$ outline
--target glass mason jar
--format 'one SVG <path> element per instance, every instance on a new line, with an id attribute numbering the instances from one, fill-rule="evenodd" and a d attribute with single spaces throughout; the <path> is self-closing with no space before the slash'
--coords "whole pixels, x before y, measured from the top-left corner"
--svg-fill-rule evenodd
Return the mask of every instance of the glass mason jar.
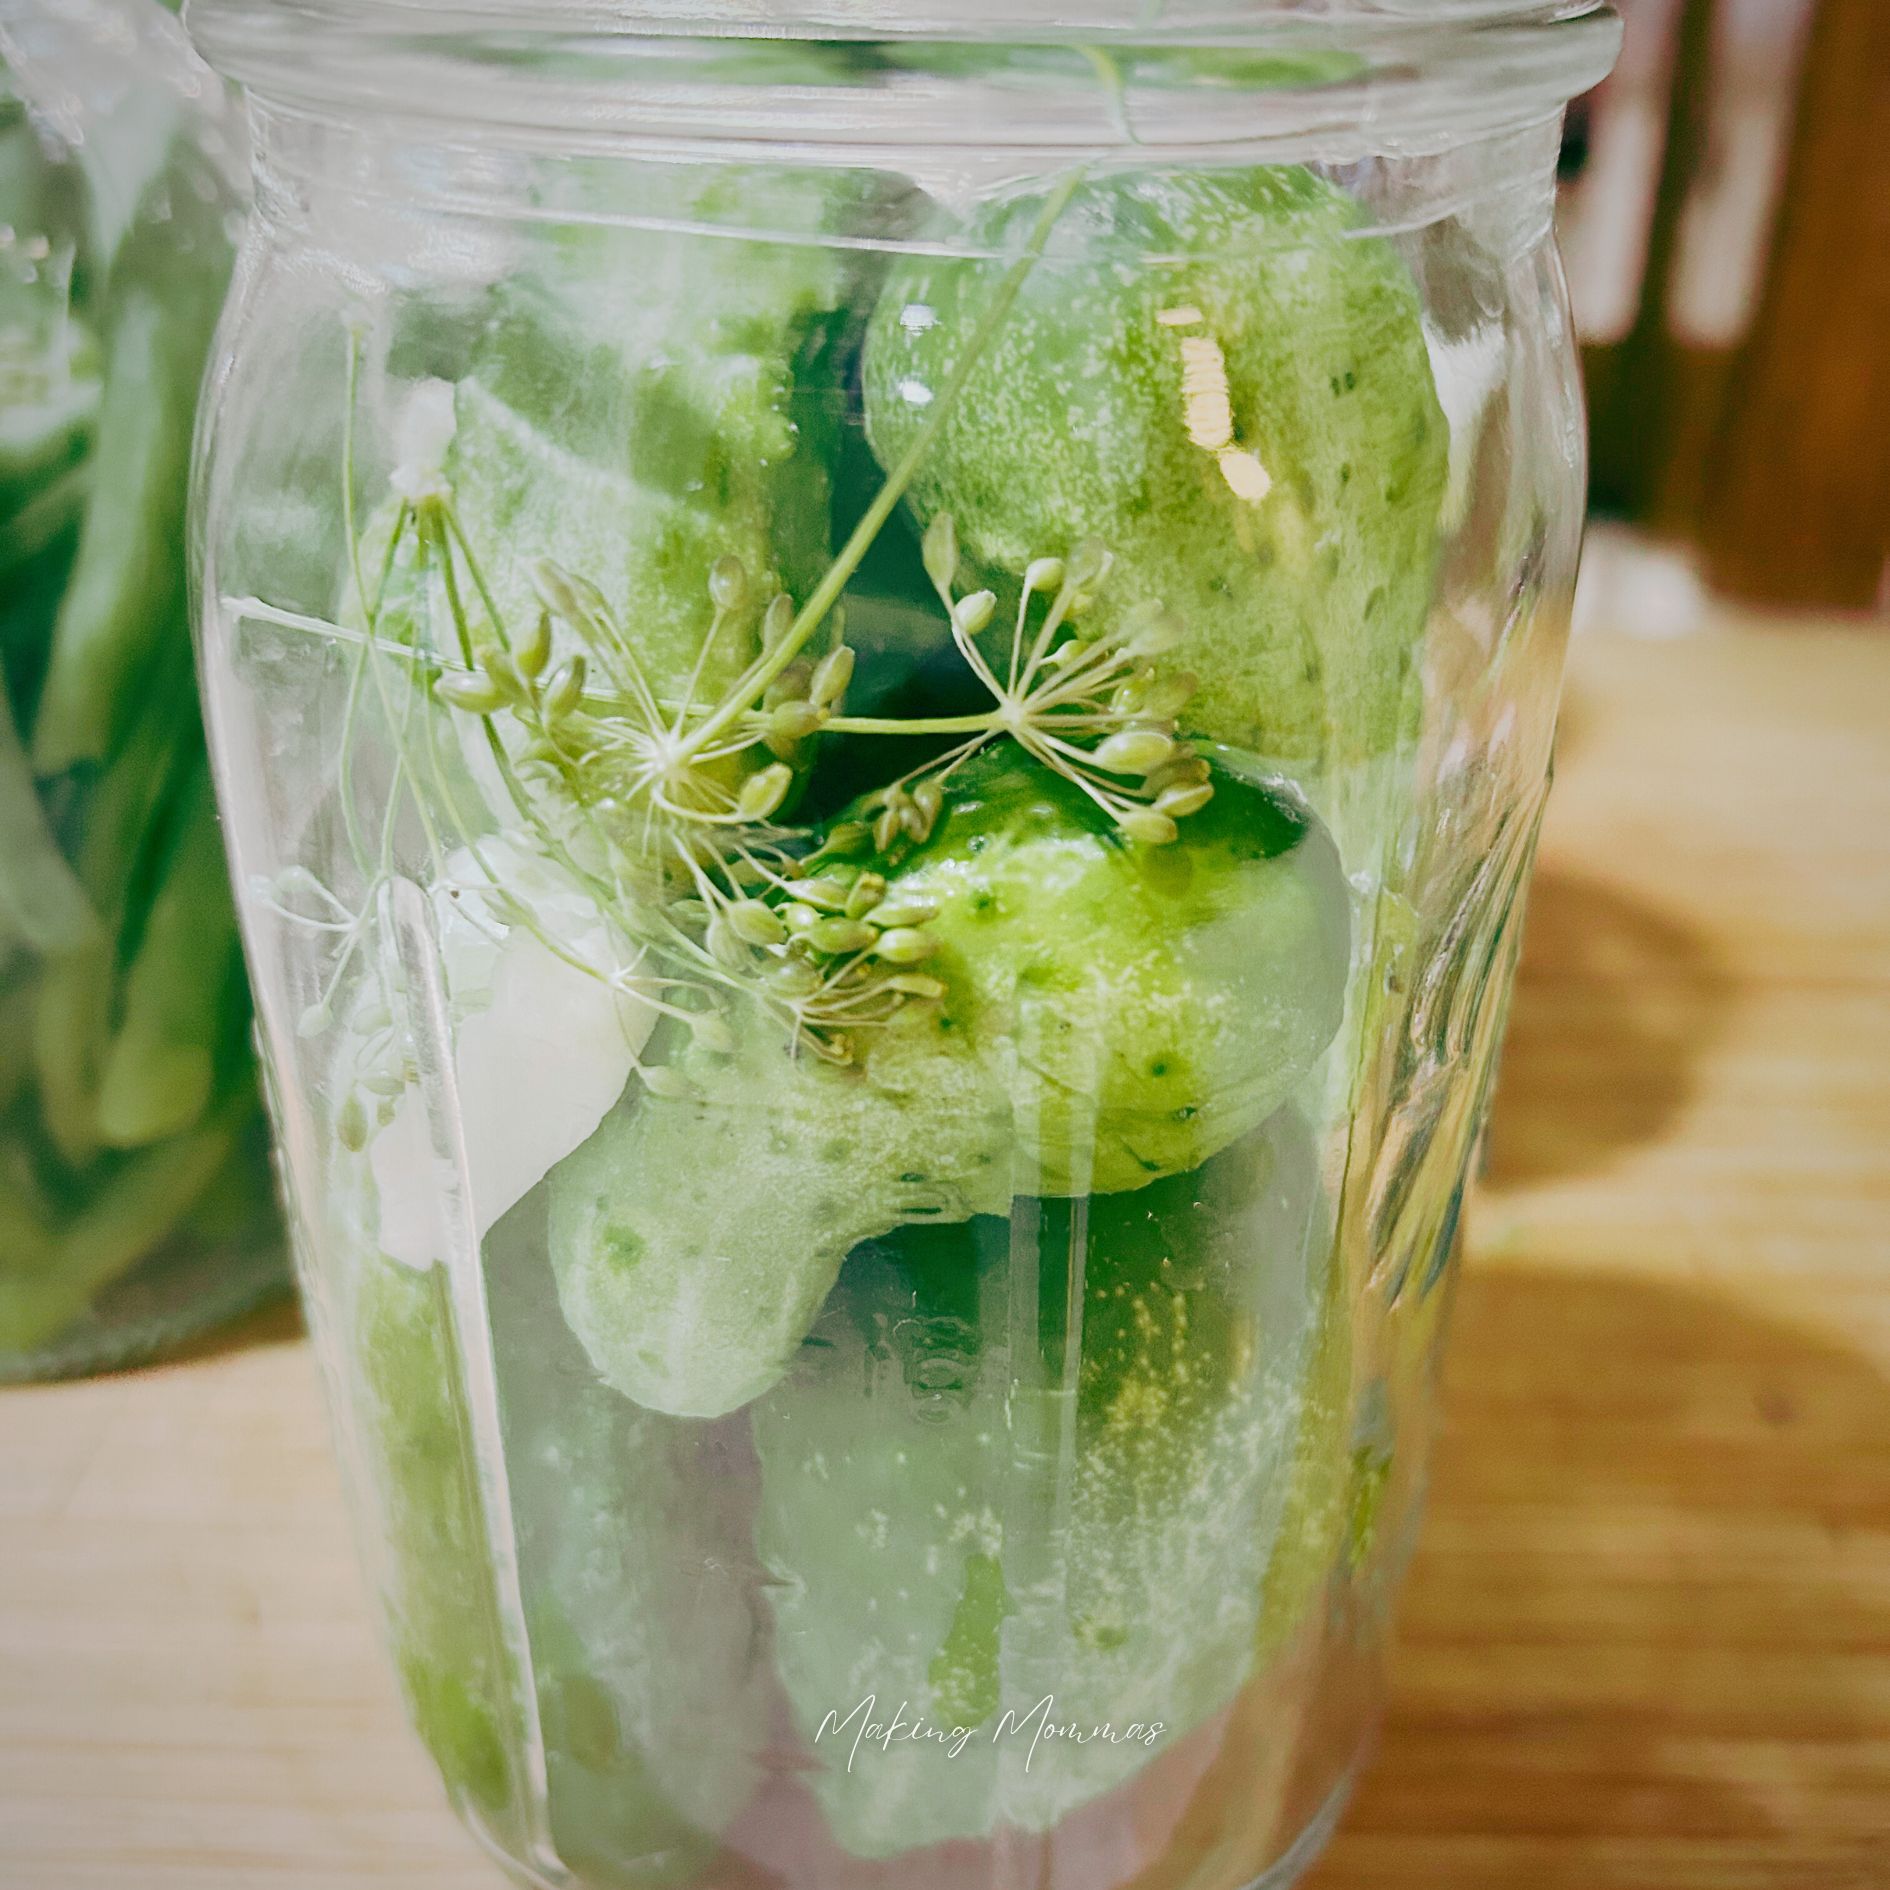
<path id="1" fill-rule="evenodd" d="M 200 441 L 201 631 L 211 734 L 313 1323 L 410 1713 L 468 1824 L 520 1883 L 1219 1887 L 1290 1878 L 1330 1827 L 1373 1721 L 1389 1594 L 1411 1542 L 1458 1209 L 1486 1103 L 1545 788 L 1582 506 L 1582 417 L 1550 214 L 1561 105 L 1607 66 L 1615 25 L 1580 2 L 1201 6 L 790 5 L 194 0 L 199 43 L 250 90 L 257 190 Z"/>
<path id="2" fill-rule="evenodd" d="M 233 255 L 229 231 L 247 188 L 239 125 L 173 16 L 151 0 L 7 0 L 0 7 L 0 983 L 0 1382 L 119 1365 L 237 1312 L 288 1283 L 250 1037 L 249 1006 L 195 691 L 186 592 L 185 500 L 196 398 Z"/>

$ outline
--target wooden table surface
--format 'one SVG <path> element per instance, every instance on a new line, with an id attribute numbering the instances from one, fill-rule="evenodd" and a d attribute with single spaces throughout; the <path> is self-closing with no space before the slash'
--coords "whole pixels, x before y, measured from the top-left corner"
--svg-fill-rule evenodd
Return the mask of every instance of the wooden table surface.
<path id="1" fill-rule="evenodd" d="M 1312 1883 L 1320 1890 L 1874 1890 L 1890 1885 L 1890 634 L 1720 623 L 1681 641 L 1581 640 L 1487 1184 L 1472 1220 L 1429 1523 L 1404 1602 L 1394 1694 L 1380 1756 Z M 498 1881 L 459 1834 L 399 1716 L 352 1563 L 310 1358 L 286 1312 L 185 1363 L 97 1383 L 0 1393 L 0 1886 L 12 1890 L 472 1890 Z"/>

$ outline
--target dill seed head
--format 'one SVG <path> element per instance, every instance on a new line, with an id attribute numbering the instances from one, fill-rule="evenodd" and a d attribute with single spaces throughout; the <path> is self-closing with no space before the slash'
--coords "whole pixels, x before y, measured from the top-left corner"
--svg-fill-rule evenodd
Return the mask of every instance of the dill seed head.
<path id="1" fill-rule="evenodd" d="M 917 927 L 895 927 L 880 935 L 874 948 L 874 956 L 885 963 L 904 966 L 918 965 L 931 957 L 937 948 L 937 940 L 932 934 Z"/>
<path id="2" fill-rule="evenodd" d="M 767 820 L 780 808 L 793 784 L 794 778 L 792 768 L 778 761 L 750 777 L 744 782 L 738 798 L 737 811 L 744 820 L 758 822 Z"/>
<path id="3" fill-rule="evenodd" d="M 724 1057 L 734 1055 L 738 1046 L 734 1033 L 726 1021 L 718 1012 L 706 1011 L 690 1018 L 689 1028 L 696 1044 L 709 1053 Z"/>
<path id="4" fill-rule="evenodd" d="M 1204 783 L 1171 786 L 1159 793 L 1154 803 L 1155 811 L 1177 821 L 1199 811 L 1206 806 L 1213 797 L 1213 786 Z"/>
<path id="5" fill-rule="evenodd" d="M 1108 737 L 1094 752 L 1095 763 L 1107 772 L 1128 775 L 1145 775 L 1173 758 L 1176 745 L 1171 737 L 1151 729 L 1129 729 Z"/>
<path id="6" fill-rule="evenodd" d="M 586 613 L 578 587 L 571 574 L 553 560 L 545 557 L 533 561 L 528 571 L 529 582 L 542 607 L 551 613 L 575 625 L 581 623 Z"/>
<path id="7" fill-rule="evenodd" d="M 974 637 L 980 634 L 989 626 L 995 614 L 997 602 L 994 592 L 981 590 L 965 597 L 954 606 L 953 615 L 960 630 L 967 636 Z"/>
<path id="8" fill-rule="evenodd" d="M 915 786 L 911 793 L 911 800 L 925 818 L 926 834 L 918 836 L 926 838 L 942 812 L 945 798 L 945 788 L 941 781 L 935 778 L 922 781 Z"/>
<path id="9" fill-rule="evenodd" d="M 481 673 L 450 672 L 439 677 L 434 686 L 435 696 L 448 707 L 468 713 L 483 715 L 492 714 L 505 705 L 505 696 L 489 677 Z"/>
<path id="10" fill-rule="evenodd" d="M 761 900 L 746 899 L 730 903 L 724 915 L 726 925 L 743 944 L 758 948 L 777 946 L 785 942 L 788 934 L 786 925 L 774 909 Z"/>
<path id="11" fill-rule="evenodd" d="M 763 616 L 761 632 L 764 649 L 772 649 L 787 634 L 794 621 L 795 611 L 792 599 L 785 593 L 777 593 L 770 601 Z"/>
<path id="12" fill-rule="evenodd" d="M 841 703 L 853 676 L 856 656 L 850 647 L 842 645 L 827 654 L 816 668 L 810 686 L 810 700 L 817 709 L 834 709 Z"/>
<path id="13" fill-rule="evenodd" d="M 1178 613 L 1161 608 L 1136 631 L 1127 646 L 1131 652 L 1144 658 L 1157 658 L 1170 652 L 1184 640 L 1187 626 Z"/>
<path id="14" fill-rule="evenodd" d="M 343 1146 L 351 1152 L 358 1153 L 365 1148 L 369 1138 L 370 1126 L 366 1109 L 359 1094 L 351 1091 L 342 1104 L 336 1119 L 336 1134 Z"/>
<path id="15" fill-rule="evenodd" d="M 748 574 L 740 559 L 732 555 L 725 555 L 715 561 L 710 572 L 708 589 L 714 606 L 720 612 L 731 613 L 741 608 L 747 594 Z"/>
<path id="16" fill-rule="evenodd" d="M 769 687 L 763 698 L 765 707 L 772 708 L 790 702 L 806 701 L 811 685 L 814 666 L 804 659 L 797 659 L 788 665 Z"/>
<path id="17" fill-rule="evenodd" d="M 693 1100 L 697 1093 L 693 1084 L 679 1072 L 667 1066 L 645 1066 L 639 1071 L 645 1087 L 653 1097 L 667 1101 L 681 1102 Z"/>
<path id="18" fill-rule="evenodd" d="M 319 899 L 326 897 L 327 890 L 323 882 L 306 866 L 294 865 L 284 869 L 272 880 L 264 875 L 251 876 L 250 885 L 257 896 L 285 902 L 310 894 Z"/>
<path id="19" fill-rule="evenodd" d="M 710 922 L 705 935 L 705 945 L 712 959 L 724 969 L 734 971 L 747 970 L 750 960 L 749 949 L 730 924 L 721 917 Z"/>
<path id="20" fill-rule="evenodd" d="M 814 948 L 827 955 L 844 956 L 863 951 L 883 941 L 875 927 L 863 920 L 836 916 L 821 919 L 807 930 L 807 940 Z"/>
<path id="21" fill-rule="evenodd" d="M 886 988 L 903 996 L 924 1000 L 939 1000 L 946 995 L 947 987 L 942 980 L 926 974 L 914 972 L 904 972 L 891 976 L 886 982 Z"/>
<path id="22" fill-rule="evenodd" d="M 774 961 L 767 973 L 767 983 L 776 996 L 788 1000 L 808 998 L 819 991 L 823 982 L 820 972 L 805 960 L 798 958 L 786 958 Z"/>
<path id="23" fill-rule="evenodd" d="M 871 871 L 859 875 L 847 895 L 845 909 L 847 917 L 862 918 L 876 909 L 884 899 L 887 891 L 887 882 L 883 875 Z"/>
<path id="24" fill-rule="evenodd" d="M 1178 837 L 1179 831 L 1174 819 L 1153 809 L 1138 807 L 1126 811 L 1118 817 L 1118 830 L 1129 839 L 1152 846 L 1171 845 Z"/>
<path id="25" fill-rule="evenodd" d="M 875 923 L 890 930 L 924 925 L 937 918 L 940 909 L 934 902 L 908 899 L 890 899 L 874 910 Z"/>
<path id="26" fill-rule="evenodd" d="M 924 535 L 922 553 L 925 570 L 935 587 L 941 590 L 949 589 L 955 579 L 959 558 L 955 523 L 950 512 L 941 512 L 933 518 Z"/>
<path id="27" fill-rule="evenodd" d="M 768 723 L 768 735 L 771 741 L 789 744 L 797 743 L 818 732 L 828 717 L 828 711 L 808 701 L 786 701 L 770 712 Z"/>
<path id="28" fill-rule="evenodd" d="M 851 887 L 843 880 L 829 874 L 787 881 L 784 889 L 790 897 L 830 914 L 846 913 Z"/>
<path id="29" fill-rule="evenodd" d="M 475 654 L 475 660 L 504 700 L 514 702 L 523 700 L 528 693 L 524 678 L 512 654 L 495 642 L 484 645 Z"/>
<path id="30" fill-rule="evenodd" d="M 542 675 L 549 662 L 552 650 L 552 627 L 550 613 L 542 609 L 525 639 L 519 644 L 516 654 L 518 669 L 526 679 L 535 681 Z"/>
<path id="31" fill-rule="evenodd" d="M 1042 558 L 1032 561 L 1026 568 L 1023 582 L 1026 593 L 1054 592 L 1063 585 L 1066 572 L 1065 560 L 1055 558 Z"/>
<path id="32" fill-rule="evenodd" d="M 822 848 L 822 852 L 842 858 L 854 856 L 866 850 L 872 841 L 872 828 L 867 822 L 849 821 L 838 824 L 830 831 Z"/>
<path id="33" fill-rule="evenodd" d="M 1207 783 L 1212 777 L 1208 762 L 1183 746 L 1169 762 L 1149 773 L 1145 784 L 1150 791 L 1159 794 L 1171 788 Z"/>
<path id="34" fill-rule="evenodd" d="M 1080 542 L 1070 554 L 1066 565 L 1065 580 L 1072 590 L 1087 589 L 1101 580 L 1107 573 L 1112 555 L 1101 539 L 1091 538 Z"/>
<path id="35" fill-rule="evenodd" d="M 1154 680 L 1146 691 L 1142 705 L 1144 713 L 1154 720 L 1170 720 L 1179 715 L 1192 699 L 1198 688 L 1198 678 L 1191 672 L 1179 672 Z"/>

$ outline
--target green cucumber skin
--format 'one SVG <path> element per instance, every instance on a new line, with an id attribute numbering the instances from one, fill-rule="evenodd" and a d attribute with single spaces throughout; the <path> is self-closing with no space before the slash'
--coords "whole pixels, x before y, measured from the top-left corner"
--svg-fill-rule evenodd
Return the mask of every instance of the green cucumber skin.
<path id="1" fill-rule="evenodd" d="M 232 260 L 223 194 L 202 156 L 182 139 L 112 264 L 92 488 L 33 731 L 34 765 L 43 776 L 105 759 L 135 719 L 140 689 L 166 651 L 187 645 L 184 511 L 198 390 Z"/>
<path id="2" fill-rule="evenodd" d="M 13 1228 L 0 1270 L 0 1351 L 30 1353 L 54 1339 L 86 1311 L 100 1291 L 174 1234 L 215 1181 L 236 1146 L 244 1109 L 228 1107 L 189 1133 L 135 1153 L 89 1187 L 81 1205 L 56 1227 Z"/>
<path id="3" fill-rule="evenodd" d="M 588 1143 L 551 1172 L 551 1253 L 566 1316 L 604 1379 L 648 1409 L 704 1419 L 735 1411 L 775 1382 L 817 1313 L 850 1246 L 923 1213 L 954 1219 L 1009 1198 L 1003 1167 L 1004 1108 L 975 1059 L 939 1051 L 925 1023 L 896 1024 L 881 1035 L 865 1071 L 836 1071 L 789 1052 L 780 1023 L 757 1012 L 736 1019 L 736 1058 L 721 1063 L 667 1039 L 674 1065 L 690 1076 L 696 1093 L 688 1099 L 660 1098 L 636 1085 Z"/>
<path id="4" fill-rule="evenodd" d="M 176 811 L 178 831 L 146 915 L 138 948 L 125 973 L 121 1020 L 103 1060 L 97 1117 L 101 1136 L 110 1147 L 138 1147 L 180 1133 L 200 1117 L 214 1095 L 233 1008 L 241 988 L 240 954 L 228 872 L 207 764 L 181 792 Z"/>
<path id="5" fill-rule="evenodd" d="M 547 1258 L 541 1193 L 517 1206 L 486 1239 L 485 1262 L 525 1613 L 549 1773 L 551 1833 L 562 1860 L 600 1890 L 657 1890 L 696 1878 L 758 1785 L 770 1703 L 755 1600 L 740 1574 L 752 1564 L 751 1484 L 728 1462 L 728 1435 L 644 1410 L 599 1383 L 561 1317 Z"/>
<path id="6" fill-rule="evenodd" d="M 1333 1037 L 1341 1012 L 1349 930 L 1340 865 L 1323 831 L 1292 798 L 1216 756 L 1215 795 L 1168 847 L 1123 841 L 1110 820 L 1077 786 L 998 743 L 958 770 L 933 836 L 910 854 L 884 863 L 894 898 L 936 903 L 938 954 L 927 966 L 949 984 L 936 1027 L 977 1049 L 1009 1103 L 1015 1193 L 1050 1195 L 1114 1193 L 1195 1168 L 1272 1114 Z"/>
<path id="7" fill-rule="evenodd" d="M 79 878 L 63 854 L 35 785 L 28 760 L 4 694 L 0 688 L 0 935 L 42 955 L 80 951 L 98 936 L 99 918 Z"/>
<path id="8" fill-rule="evenodd" d="M 37 960 L 15 986 L 22 1017 L 4 1146 L 17 1175 L 32 1177 L 34 1239 L 13 1240 L 0 1260 L 1 1349 L 30 1357 L 80 1317 L 113 1282 L 163 1246 L 256 1234 L 254 1216 L 198 1223 L 200 1207 L 255 1153 L 234 915 L 200 750 L 185 598 L 184 500 L 199 381 L 228 272 L 227 194 L 187 129 L 151 153 L 136 212 L 109 259 L 81 248 L 72 276 L 46 275 L 28 325 L 44 325 L 45 399 L 10 410 L 0 428 L 0 565 L 6 569 L 4 729 L 0 729 L 0 797 L 10 809 L 0 853 L 0 927 Z M 52 165 L 22 122 L 7 127 L 0 221 L 50 234 L 81 225 L 83 204 L 59 198 L 77 171 Z"/>
<path id="9" fill-rule="evenodd" d="M 857 1250 L 791 1374 L 752 1411 L 762 1475 L 761 1556 L 771 1575 L 778 1664 L 814 1767 L 813 1786 L 837 1840 L 872 1859 L 1008 1826 L 1036 1832 L 1119 1784 L 1226 1704 L 1248 1675 L 1259 1635 L 1262 1591 L 1288 1497 L 1329 1260 L 1329 1226 L 1310 1138 L 1296 1116 L 1286 1113 L 1196 1173 L 1087 1203 L 1019 1202 L 1010 1219 L 906 1230 Z M 903 1701 L 908 1717 L 969 1734 L 955 1757 L 933 1742 L 851 1752 L 850 1711 L 871 1695 L 883 1722 Z M 1163 1725 L 1156 1741 L 1032 1746 L 1014 1725 L 1048 1694 L 1059 1722 Z"/>
<path id="10" fill-rule="evenodd" d="M 836 456 L 837 394 L 826 396 L 822 367 L 849 290 L 844 258 L 814 242 L 728 244 L 650 227 L 599 234 L 577 226 L 555 238 L 554 287 L 524 278 L 497 286 L 457 383 L 458 430 L 447 466 L 462 527 L 478 552 L 508 634 L 521 636 L 538 615 L 530 565 L 547 556 L 596 585 L 634 642 L 639 662 L 659 694 L 676 695 L 692 675 L 705 705 L 734 682 L 759 649 L 759 619 L 775 589 L 804 597 L 830 557 L 830 465 Z M 798 173 L 705 179 L 686 169 L 641 209 L 698 220 L 743 211 L 790 229 L 819 230 L 845 212 L 842 182 Z M 748 593 L 696 670 L 697 657 L 712 620 L 707 576 L 723 558 L 741 564 Z M 426 351 L 409 341 L 400 355 L 403 371 L 427 365 Z"/>
<path id="11" fill-rule="evenodd" d="M 1195 1167 L 1269 1116 L 1316 1060 L 1338 1024 L 1347 956 L 1344 892 L 1329 841 L 1296 802 L 1226 771 L 1187 844 L 1158 850 L 1125 845 L 1079 790 L 1001 745 L 965 766 L 933 840 L 889 869 L 890 897 L 935 900 L 944 1000 L 909 1008 L 864 1038 L 858 1068 L 836 1069 L 788 1047 L 782 1025 L 759 1012 L 738 1017 L 733 1058 L 702 1052 L 677 1030 L 656 1043 L 693 1086 L 687 1097 L 661 1097 L 634 1083 L 617 1111 L 551 1175 L 551 1252 L 566 1316 L 604 1378 L 641 1404 L 680 1416 L 719 1417 L 761 1394 L 784 1370 L 853 1246 L 910 1222 L 1007 1213 L 1014 1195 L 1121 1192 Z"/>
<path id="12" fill-rule="evenodd" d="M 100 1150 L 99 1090 L 119 1003 L 119 967 L 131 962 L 147 924 L 158 875 L 169 849 L 188 771 L 203 764 L 191 667 L 181 660 L 168 666 L 151 693 L 130 736 L 96 779 L 81 804 L 74 863 L 79 879 L 103 922 L 101 934 L 93 943 L 45 962 L 37 979 L 33 1055 L 43 1124 L 63 1160 L 73 1168 L 84 1168 Z M 228 893 L 217 895 L 227 913 Z M 225 919 L 235 940 L 233 916 Z"/>
<path id="13" fill-rule="evenodd" d="M 643 1411 L 595 1382 L 559 1316 L 545 1259 L 542 1196 L 516 1207 L 486 1238 L 485 1273 L 524 1620 L 547 1766 L 549 1836 L 566 1866 L 607 1890 L 659 1890 L 695 1879 L 754 1789 L 766 1705 L 750 1601 L 723 1572 L 748 1560 L 746 1500 L 729 1491 L 705 1500 L 698 1478 L 711 1472 L 699 1430 Z M 383 1598 L 395 1660 L 415 1726 L 451 1793 L 494 1832 L 515 1834 L 523 1811 L 526 1684 L 494 1571 L 479 1439 L 468 1400 L 455 1310 L 445 1270 L 418 1271 L 370 1253 L 362 1259 L 352 1318 L 358 1428 L 385 1539 Z"/>
<path id="14" fill-rule="evenodd" d="M 1364 215 L 1353 198 L 1298 168 L 1216 173 L 1131 173 L 1088 182 L 1065 213 L 1057 234 L 1081 260 L 1039 264 L 911 488 L 920 518 L 950 511 L 971 562 L 1002 590 L 1035 558 L 1066 555 L 1080 540 L 1099 538 L 1116 556 L 1103 608 L 1158 601 L 1178 612 L 1191 632 L 1170 663 L 1201 682 L 1187 718 L 1192 731 L 1275 761 L 1350 763 L 1394 746 L 1410 722 L 1413 674 L 1432 591 L 1448 450 L 1411 273 L 1389 241 L 1357 234 Z M 1004 262 L 915 256 L 896 265 L 869 324 L 864 361 L 866 429 L 883 464 L 893 463 L 921 426 Z M 1034 200 L 1007 199 L 982 209 L 962 239 L 1001 253 L 1034 215 Z M 1223 437 L 1256 455 L 1273 484 L 1263 501 L 1240 497 L 1203 439 Z M 1224 420 L 1189 394 L 1218 383 L 1228 399 Z M 1211 343 L 1213 357 L 1189 371 L 1183 341 Z"/>
<path id="15" fill-rule="evenodd" d="M 449 1290 L 443 1270 L 416 1271 L 369 1253 L 361 1259 L 350 1340 L 359 1384 L 359 1420 L 377 1489 L 388 1564 L 382 1596 L 396 1665 L 414 1725 L 454 1797 L 492 1820 L 504 1819 L 516 1800 L 521 1718 L 515 1676 L 505 1662 L 483 1508 L 471 1457 Z"/>

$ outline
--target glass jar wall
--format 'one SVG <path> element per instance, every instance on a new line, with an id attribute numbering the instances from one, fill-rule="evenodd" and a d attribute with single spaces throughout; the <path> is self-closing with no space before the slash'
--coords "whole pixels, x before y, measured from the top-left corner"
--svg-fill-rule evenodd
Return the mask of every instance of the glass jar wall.
<path id="1" fill-rule="evenodd" d="M 369 1558 L 412 1715 L 468 1824 L 522 1883 L 1235 1886 L 1294 1875 L 1336 1812 L 1371 1724 L 1389 1593 L 1411 1538 L 1459 1203 L 1485 1106 L 1544 791 L 1580 522 L 1582 426 L 1549 217 L 1559 108 L 1612 55 L 1612 23 L 1577 7 L 1306 10 L 1259 5 L 1085 21 L 1081 47 L 1003 20 L 877 9 L 452 8 L 208 2 L 199 37 L 252 90 L 259 195 L 222 334 L 200 470 L 203 652 L 214 750 L 309 1296 Z"/>

